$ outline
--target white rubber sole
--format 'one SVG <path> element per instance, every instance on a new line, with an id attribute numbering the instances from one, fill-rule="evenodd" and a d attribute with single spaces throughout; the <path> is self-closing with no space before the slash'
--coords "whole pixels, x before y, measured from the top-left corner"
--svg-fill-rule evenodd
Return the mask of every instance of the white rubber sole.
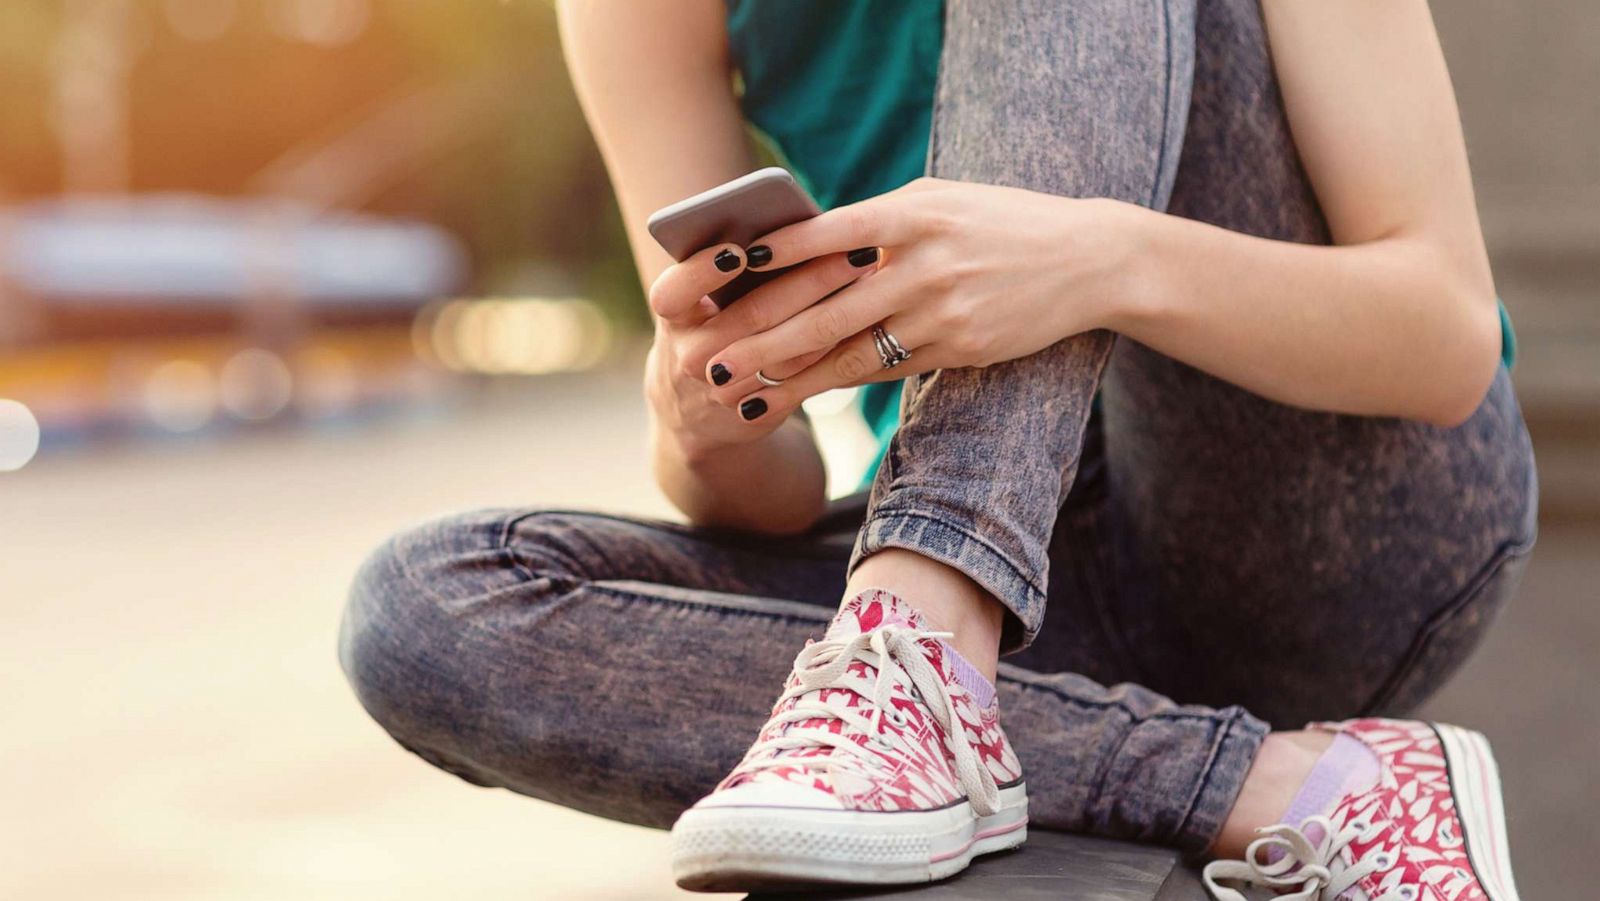
<path id="1" fill-rule="evenodd" d="M 978 817 L 967 802 L 931 811 L 877 812 L 750 806 L 694 808 L 684 813 L 672 829 L 672 865 L 678 886 L 693 891 L 749 891 L 810 885 L 921 883 L 943 879 L 965 869 L 974 857 L 1023 845 L 1027 835 L 1027 797 L 1023 784 L 1001 789 L 999 809 L 991 816 Z"/>
<path id="2" fill-rule="evenodd" d="M 1460 818 L 1469 859 L 1484 891 L 1490 901 L 1520 901 L 1513 879 L 1498 768 L 1485 737 L 1474 731 L 1436 723 L 1431 725 L 1440 738 L 1449 771 L 1452 792 Z"/>

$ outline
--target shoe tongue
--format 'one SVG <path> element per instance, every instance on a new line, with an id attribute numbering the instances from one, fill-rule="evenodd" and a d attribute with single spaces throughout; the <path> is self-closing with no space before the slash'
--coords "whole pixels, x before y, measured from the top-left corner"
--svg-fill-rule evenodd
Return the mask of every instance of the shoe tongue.
<path id="1" fill-rule="evenodd" d="M 858 635 L 871 632 L 888 625 L 920 630 L 929 628 L 920 616 L 907 602 L 890 592 L 882 589 L 867 589 L 856 595 L 843 605 L 826 632 L 825 640 L 848 640 Z M 836 703 L 854 707 L 868 703 L 868 699 L 844 689 L 821 689 L 809 694 Z M 837 733 L 845 730 L 838 719 L 814 718 L 787 725 L 776 734 L 815 729 L 828 729 Z M 780 750 L 773 754 L 778 758 L 832 757 L 836 752 L 832 747 L 820 746 Z M 858 663 L 863 678 L 873 678 L 873 670 L 864 663 Z M 830 770 L 830 779 L 839 775 Z M 856 700 L 845 700 L 846 696 Z"/>
<path id="2" fill-rule="evenodd" d="M 826 639 L 847 639 L 863 633 L 868 633 L 887 625 L 896 625 L 911 629 L 924 630 L 928 628 L 921 617 L 908 603 L 891 592 L 881 589 L 866 589 L 852 598 L 843 605 L 826 632 Z"/>

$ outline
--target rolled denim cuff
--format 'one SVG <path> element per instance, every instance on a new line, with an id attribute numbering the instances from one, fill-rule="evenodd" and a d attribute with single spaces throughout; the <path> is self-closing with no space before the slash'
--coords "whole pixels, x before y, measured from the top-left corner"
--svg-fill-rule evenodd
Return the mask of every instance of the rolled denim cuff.
<path id="1" fill-rule="evenodd" d="M 1001 642 L 1001 654 L 1025 648 L 1037 635 L 1044 611 L 1046 596 L 1039 573 L 1031 571 L 975 531 L 924 512 L 876 509 L 871 513 L 858 535 L 848 569 L 849 574 L 868 556 L 888 547 L 910 550 L 961 571 L 1001 602 L 1011 614 L 1004 626 Z"/>
<path id="2" fill-rule="evenodd" d="M 1219 726 L 1215 735 L 1210 758 L 1173 842 L 1174 846 L 1193 857 L 1200 857 L 1214 844 L 1232 810 L 1263 740 L 1270 730 L 1266 724 L 1235 706 L 1218 712 Z"/>

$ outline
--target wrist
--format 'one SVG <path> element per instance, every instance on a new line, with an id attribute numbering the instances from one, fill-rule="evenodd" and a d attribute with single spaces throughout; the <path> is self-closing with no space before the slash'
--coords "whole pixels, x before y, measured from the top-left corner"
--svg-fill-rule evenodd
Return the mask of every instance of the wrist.
<path id="1" fill-rule="evenodd" d="M 652 417 L 652 440 L 653 456 L 659 460 L 671 461 L 686 471 L 699 471 L 723 455 L 719 453 L 726 445 L 706 438 L 690 430 L 671 427 L 663 422 L 659 417 Z"/>
<path id="2" fill-rule="evenodd" d="M 1100 325 L 1115 332 L 1136 337 L 1145 324 L 1161 317 L 1168 296 L 1166 266 L 1169 257 L 1161 246 L 1162 234 L 1170 216 L 1134 204 L 1108 200 L 1102 202 L 1108 205 L 1102 217 L 1103 233 L 1111 246 L 1107 255 L 1113 262 L 1107 273 L 1107 283 L 1100 295 L 1103 306 Z"/>

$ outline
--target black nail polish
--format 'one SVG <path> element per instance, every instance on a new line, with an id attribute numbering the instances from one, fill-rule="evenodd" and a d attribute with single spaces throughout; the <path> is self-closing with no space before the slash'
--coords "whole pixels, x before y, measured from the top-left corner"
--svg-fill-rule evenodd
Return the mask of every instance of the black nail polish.
<path id="1" fill-rule="evenodd" d="M 877 247 L 870 247 L 853 250 L 847 254 L 847 260 L 853 267 L 862 268 L 874 264 L 879 259 L 879 253 Z"/>
<path id="2" fill-rule="evenodd" d="M 747 421 L 752 421 L 758 418 L 767 412 L 768 406 L 765 400 L 761 398 L 753 398 L 743 402 L 740 406 L 740 413 L 743 419 Z"/>
<path id="3" fill-rule="evenodd" d="M 723 272 L 731 272 L 739 267 L 740 263 L 739 255 L 729 250 L 723 250 L 714 257 L 714 263 L 719 270 Z"/>
<path id="4" fill-rule="evenodd" d="M 710 369 L 710 377 L 714 385 L 719 386 L 727 384 L 732 378 L 732 373 L 724 364 L 716 363 Z"/>
<path id="5" fill-rule="evenodd" d="M 771 262 L 773 255 L 771 249 L 764 245 L 757 245 L 747 248 L 746 253 L 750 268 L 759 268 L 766 265 Z"/>

